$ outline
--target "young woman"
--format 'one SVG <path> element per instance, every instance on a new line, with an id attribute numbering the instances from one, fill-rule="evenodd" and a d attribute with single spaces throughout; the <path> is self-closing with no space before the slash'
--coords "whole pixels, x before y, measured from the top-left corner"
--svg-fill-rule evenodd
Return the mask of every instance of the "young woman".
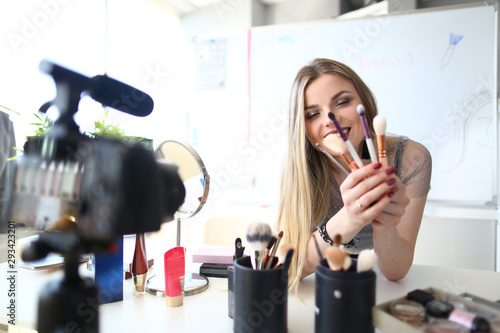
<path id="1" fill-rule="evenodd" d="M 431 168 L 431 156 L 424 146 L 403 136 L 386 136 L 389 167 L 384 169 L 380 163 L 371 163 L 365 145 L 365 139 L 361 121 L 357 111 L 357 105 L 363 104 L 372 136 L 374 139 L 373 118 L 378 114 L 375 100 L 370 90 L 354 71 L 344 64 L 328 59 L 316 59 L 298 72 L 292 89 L 288 135 L 288 149 L 282 175 L 277 228 L 285 233 L 282 242 L 287 242 L 295 246 L 296 254 L 290 268 L 290 288 L 297 288 L 300 279 L 314 272 L 319 260 L 313 235 L 324 252 L 336 234 L 340 235 L 349 253 L 354 254 L 365 248 L 373 248 L 379 257 L 378 266 L 382 274 L 389 280 L 398 280 L 405 276 L 412 264 L 416 240 L 430 184 Z M 339 135 L 328 115 L 331 111 L 365 164 L 347 176 L 314 145 L 318 142 L 340 163 L 350 170 L 338 153 L 324 145 L 323 140 L 329 135 Z"/>

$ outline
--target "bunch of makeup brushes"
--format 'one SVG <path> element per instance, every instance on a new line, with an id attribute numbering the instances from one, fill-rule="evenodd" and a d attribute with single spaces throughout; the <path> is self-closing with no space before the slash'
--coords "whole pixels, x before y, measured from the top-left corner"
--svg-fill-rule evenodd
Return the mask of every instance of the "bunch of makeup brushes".
<path id="1" fill-rule="evenodd" d="M 372 163 L 381 162 L 384 169 L 388 166 L 386 148 L 386 139 L 385 135 L 386 131 L 386 118 L 381 115 L 377 115 L 373 120 L 373 124 L 377 139 L 378 155 L 376 152 L 367 122 L 364 105 L 359 104 L 357 107 L 357 111 L 360 117 L 363 128 L 365 139 Z M 336 128 L 338 132 L 338 135 L 328 135 L 323 141 L 324 145 L 339 154 L 344 161 L 349 167 L 351 171 L 353 171 L 363 166 L 363 162 L 357 153 L 355 149 L 344 133 L 334 114 L 330 112 L 329 117 Z M 316 143 L 316 146 L 341 170 L 348 175 L 349 172 L 322 147 L 320 143 Z M 347 152 L 352 156 L 352 160 L 347 156 Z"/>
<path id="2" fill-rule="evenodd" d="M 279 245 L 283 236 L 283 231 L 279 231 L 275 236 L 269 224 L 262 222 L 255 222 L 250 224 L 247 230 L 246 236 L 247 242 L 247 246 L 251 251 L 251 255 L 250 255 L 253 268 L 257 270 L 274 268 L 284 264 L 285 259 L 289 251 L 295 250 L 291 244 L 286 243 Z M 273 261 L 276 256 L 278 257 L 278 261 L 273 265 Z"/>
<path id="3" fill-rule="evenodd" d="M 345 251 L 345 247 L 341 243 L 341 236 L 337 233 L 334 237 L 334 246 L 328 247 L 324 256 L 330 270 L 335 271 L 347 271 L 351 270 L 352 260 L 349 254 Z M 356 266 L 356 272 L 363 272 L 371 270 L 378 261 L 378 257 L 373 250 L 363 249 L 358 255 Z M 313 235 L 320 260 L 323 261 L 323 256 L 315 237 Z"/>

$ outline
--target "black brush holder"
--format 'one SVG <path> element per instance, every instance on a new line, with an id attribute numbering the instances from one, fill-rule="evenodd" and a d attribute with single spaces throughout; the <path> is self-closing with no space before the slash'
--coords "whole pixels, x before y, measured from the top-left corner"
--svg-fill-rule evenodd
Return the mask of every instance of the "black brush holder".
<path id="1" fill-rule="evenodd" d="M 293 253 L 289 253 L 284 264 L 276 268 L 257 270 L 253 270 L 251 262 L 251 258 L 247 256 L 236 260 L 234 266 L 234 309 L 233 318 L 234 322 L 233 329 L 235 333 L 251 332 L 256 333 L 287 333 L 287 327 L 288 282 L 288 268 Z M 275 257 L 273 263 L 274 266 L 277 261 Z"/>
<path id="2" fill-rule="evenodd" d="M 315 333 L 324 333 L 328 332 L 343 333 L 374 333 L 374 327 L 372 321 L 372 309 L 375 304 L 376 290 L 376 275 L 373 270 L 357 273 L 356 268 L 357 261 L 354 258 L 350 271 L 334 271 L 330 270 L 326 262 L 322 260 L 316 269 L 316 290 L 315 303 L 316 307 L 315 316 Z"/>

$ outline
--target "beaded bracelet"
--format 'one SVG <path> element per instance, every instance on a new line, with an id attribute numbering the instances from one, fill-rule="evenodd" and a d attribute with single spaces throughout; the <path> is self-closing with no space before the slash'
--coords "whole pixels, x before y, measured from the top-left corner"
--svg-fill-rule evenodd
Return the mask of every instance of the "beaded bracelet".
<path id="1" fill-rule="evenodd" d="M 325 242 L 332 246 L 334 246 L 335 245 L 333 241 L 328 234 L 327 230 L 326 229 L 326 222 L 320 226 L 318 230 L 320 235 Z M 354 245 L 354 241 L 353 239 L 348 243 L 343 245 L 347 248 L 352 248 Z"/>

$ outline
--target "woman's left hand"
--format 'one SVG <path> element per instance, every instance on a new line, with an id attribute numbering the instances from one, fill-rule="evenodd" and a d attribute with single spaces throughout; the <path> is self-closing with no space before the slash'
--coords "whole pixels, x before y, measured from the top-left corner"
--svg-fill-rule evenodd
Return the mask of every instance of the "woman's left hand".
<path id="1" fill-rule="evenodd" d="M 398 177 L 394 176 L 395 182 L 390 195 L 391 199 L 388 205 L 386 205 L 382 212 L 377 215 L 372 222 L 372 226 L 375 228 L 385 228 L 394 227 L 398 225 L 401 219 L 405 212 L 406 208 L 410 201 L 410 200 L 406 194 L 406 188 L 404 184 L 400 181 Z"/>

